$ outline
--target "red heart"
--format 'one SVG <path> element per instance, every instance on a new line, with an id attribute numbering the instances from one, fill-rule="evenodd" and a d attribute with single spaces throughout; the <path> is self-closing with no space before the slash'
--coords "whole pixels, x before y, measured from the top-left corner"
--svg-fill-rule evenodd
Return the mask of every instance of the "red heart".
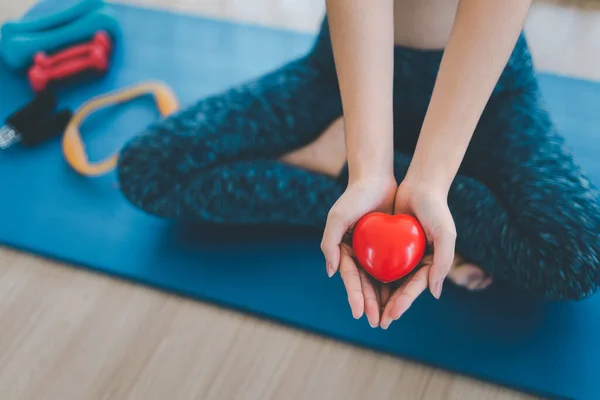
<path id="1" fill-rule="evenodd" d="M 354 229 L 352 241 L 352 246 L 357 260 L 364 269 L 374 278 L 385 283 L 392 282 L 405 276 L 415 268 L 423 257 L 426 245 L 426 238 L 423 230 L 416 218 L 406 214 L 393 215 L 377 212 L 366 214 L 359 220 Z"/>

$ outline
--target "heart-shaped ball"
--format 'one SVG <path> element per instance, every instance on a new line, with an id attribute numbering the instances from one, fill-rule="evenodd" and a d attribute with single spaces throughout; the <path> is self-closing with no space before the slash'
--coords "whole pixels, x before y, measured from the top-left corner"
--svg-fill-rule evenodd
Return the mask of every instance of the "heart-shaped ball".
<path id="1" fill-rule="evenodd" d="M 403 214 L 393 215 L 377 212 L 373 212 L 362 217 L 356 225 L 353 232 L 352 245 L 356 259 L 369 275 L 382 282 L 387 283 L 397 280 L 407 275 L 416 267 L 423 257 L 426 246 L 426 238 L 422 227 L 416 218 Z"/>

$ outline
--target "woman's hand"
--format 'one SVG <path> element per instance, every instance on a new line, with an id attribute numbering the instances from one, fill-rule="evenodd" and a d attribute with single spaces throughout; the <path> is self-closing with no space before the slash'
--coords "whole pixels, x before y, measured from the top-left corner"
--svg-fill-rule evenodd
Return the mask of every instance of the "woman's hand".
<path id="1" fill-rule="evenodd" d="M 381 309 L 379 295 L 371 280 L 363 269 L 358 267 L 355 261 L 350 242 L 343 243 L 344 238 L 352 229 L 361 217 L 368 213 L 376 211 L 392 213 L 394 205 L 394 199 L 397 188 L 397 183 L 394 177 L 391 175 L 371 177 L 355 181 L 351 181 L 346 190 L 330 210 L 323 236 L 321 247 L 326 260 L 327 273 L 331 278 L 339 268 L 348 296 L 348 299 L 353 316 L 358 319 L 365 313 L 370 324 L 373 328 L 379 325 L 379 315 Z"/>
<path id="2" fill-rule="evenodd" d="M 441 295 L 443 283 L 450 270 L 454 259 L 456 235 L 455 225 L 447 203 L 447 192 L 438 186 L 416 181 L 404 180 L 396 192 L 394 214 L 409 214 L 415 216 L 421 223 L 428 241 L 433 247 L 433 257 L 425 257 L 419 270 L 409 280 L 394 291 L 385 302 L 380 324 L 382 328 L 387 329 L 391 322 L 398 319 L 412 304 L 417 297 L 429 287 L 433 296 L 439 299 Z"/>

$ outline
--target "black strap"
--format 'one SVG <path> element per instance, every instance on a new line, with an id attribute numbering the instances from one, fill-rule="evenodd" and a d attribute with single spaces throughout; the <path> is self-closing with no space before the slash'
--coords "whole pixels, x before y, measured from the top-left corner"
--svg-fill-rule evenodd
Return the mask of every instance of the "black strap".
<path id="1" fill-rule="evenodd" d="M 6 119 L 6 124 L 11 126 L 15 131 L 22 135 L 26 131 L 34 126 L 48 114 L 52 113 L 57 103 L 56 97 L 50 90 L 44 90 L 36 95 L 36 97 L 29 103 L 14 113 Z"/>
<path id="2" fill-rule="evenodd" d="M 62 135 L 72 117 L 72 112 L 67 109 L 63 109 L 44 118 L 39 119 L 37 123 L 24 132 L 21 132 L 21 144 L 26 147 L 32 147 L 52 138 Z"/>

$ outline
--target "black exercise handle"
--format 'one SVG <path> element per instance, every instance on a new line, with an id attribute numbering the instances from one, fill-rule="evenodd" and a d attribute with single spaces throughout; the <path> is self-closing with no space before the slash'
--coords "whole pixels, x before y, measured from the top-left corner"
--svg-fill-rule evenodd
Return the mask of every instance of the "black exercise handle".
<path id="1" fill-rule="evenodd" d="M 56 106 L 57 102 L 56 96 L 50 90 L 44 90 L 36 95 L 36 97 L 28 104 L 14 113 L 6 119 L 6 124 L 11 126 L 14 130 L 20 134 L 22 134 L 46 117 L 46 115 L 52 112 Z"/>
<path id="2" fill-rule="evenodd" d="M 52 138 L 57 137 L 63 134 L 72 117 L 72 113 L 69 109 L 64 109 L 39 120 L 34 126 L 21 133 L 21 144 L 25 147 L 32 147 Z"/>

